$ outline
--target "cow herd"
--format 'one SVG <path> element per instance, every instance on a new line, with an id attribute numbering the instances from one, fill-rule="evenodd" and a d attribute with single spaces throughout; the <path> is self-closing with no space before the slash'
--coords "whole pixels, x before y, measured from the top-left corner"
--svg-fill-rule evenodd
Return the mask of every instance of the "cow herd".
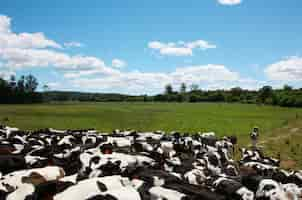
<path id="1" fill-rule="evenodd" d="M 101 134 L 94 130 L 61 130 L 49 129 L 25 132 L 18 129 L 0 125 L 0 200 L 91 200 L 205 200 L 297 200 L 302 199 L 302 171 L 287 171 L 280 169 L 278 159 L 267 157 L 259 149 L 240 149 L 242 158 L 238 161 L 233 160 L 237 138 L 233 136 L 220 138 L 216 137 L 214 133 L 181 134 L 177 132 L 166 134 L 160 131 L 152 132 L 120 131 L 116 130 L 109 134 Z"/>

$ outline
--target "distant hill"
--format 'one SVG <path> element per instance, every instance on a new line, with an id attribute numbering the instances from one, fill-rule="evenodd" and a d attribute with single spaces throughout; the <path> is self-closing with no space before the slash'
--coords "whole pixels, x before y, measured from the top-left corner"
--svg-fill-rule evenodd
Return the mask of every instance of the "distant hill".
<path id="1" fill-rule="evenodd" d="M 8 80 L 0 79 L 0 104 L 18 104 L 37 103 L 57 101 L 103 102 L 193 102 L 221 102 L 236 103 L 261 104 L 274 105 L 286 107 L 302 107 L 302 88 L 296 89 L 288 85 L 284 85 L 283 89 L 275 89 L 268 85 L 264 86 L 258 90 L 248 90 L 237 87 L 232 88 L 228 90 L 202 90 L 198 88 L 198 85 L 191 85 L 188 91 L 186 84 L 182 83 L 179 91 L 174 89 L 171 84 L 166 85 L 164 93 L 150 96 L 146 95 L 131 95 L 115 93 L 94 93 L 70 91 L 49 91 L 49 87 L 46 85 L 42 86 L 45 92 L 40 92 L 36 90 L 39 84 L 36 78 L 32 75 L 25 76 L 21 76 L 18 80 L 13 76 Z"/>
<path id="2" fill-rule="evenodd" d="M 122 94 L 112 93 L 92 93 L 84 92 L 64 91 L 50 91 L 46 92 L 42 92 L 42 93 L 44 97 L 47 101 L 93 101 L 97 102 L 118 101 L 144 101 L 144 96 L 135 96 Z"/>

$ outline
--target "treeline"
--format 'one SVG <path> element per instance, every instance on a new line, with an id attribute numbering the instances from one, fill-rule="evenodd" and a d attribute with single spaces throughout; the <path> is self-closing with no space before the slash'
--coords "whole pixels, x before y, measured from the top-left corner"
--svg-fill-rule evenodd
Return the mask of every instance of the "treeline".
<path id="1" fill-rule="evenodd" d="M 43 91 L 44 100 L 47 101 L 77 101 L 106 102 L 113 102 L 134 101 L 144 101 L 144 97 L 143 99 L 142 96 L 133 96 L 120 94 L 110 93 L 105 94 L 99 93 L 92 93 L 78 92 L 52 91 L 45 91 L 44 93 Z"/>
<path id="2" fill-rule="evenodd" d="M 33 103 L 59 101 L 78 101 L 101 102 L 193 102 L 227 102 L 232 103 L 234 102 L 252 104 L 261 104 L 274 105 L 288 107 L 302 107 L 302 89 L 295 89 L 288 85 L 286 85 L 281 89 L 274 89 L 270 86 L 265 86 L 256 91 L 257 90 L 246 90 L 239 87 L 236 87 L 229 90 L 210 90 L 208 91 L 199 89 L 198 85 L 190 85 L 189 87 L 184 83 L 181 84 L 180 88 L 175 90 L 171 84 L 166 85 L 164 93 L 152 96 L 144 95 L 137 96 L 118 94 L 107 94 L 95 93 L 73 92 L 51 91 L 47 84 L 43 86 L 43 92 L 37 92 L 36 90 L 39 83 L 35 77 L 31 75 L 21 76 L 18 80 L 13 76 L 8 80 L 0 79 L 0 103 Z"/>
<path id="3" fill-rule="evenodd" d="M 15 77 L 16 76 L 11 76 L 10 80 L 5 80 L 1 78 L 0 79 L 0 103 L 8 104 L 13 103 L 35 103 L 42 102 L 43 100 L 42 94 L 37 92 L 36 91 L 38 84 L 38 82 L 36 78 L 32 75 L 28 75 L 26 76 L 21 76 L 17 81 Z"/>
<path id="4" fill-rule="evenodd" d="M 197 85 L 191 85 L 188 89 L 184 82 L 178 90 L 174 90 L 170 84 L 165 87 L 165 93 L 152 96 L 143 95 L 135 96 L 116 94 L 85 93 L 79 92 L 64 92 L 56 91 L 44 92 L 44 97 L 49 101 L 83 101 L 106 102 L 193 102 L 219 102 L 257 104 L 277 105 L 287 107 L 302 107 L 302 89 L 294 89 L 286 84 L 283 89 L 274 90 L 271 86 L 265 86 L 258 90 L 246 90 L 239 87 L 236 87 L 229 90 L 213 90 L 207 91 L 199 89 Z"/>
<path id="5" fill-rule="evenodd" d="M 179 91 L 174 91 L 172 85 L 168 84 L 165 88 L 165 93 L 152 97 L 153 101 L 181 102 L 231 102 L 229 103 L 235 102 L 253 104 L 259 104 L 276 105 L 286 107 L 302 107 L 302 88 L 298 89 L 294 89 L 290 86 L 286 85 L 281 89 L 274 89 L 270 86 L 264 86 L 258 90 L 246 90 L 239 87 L 236 87 L 229 90 L 222 90 L 206 91 L 199 89 L 197 85 L 191 85 L 189 90 L 187 92 L 187 87 L 185 83 L 182 83 Z"/>

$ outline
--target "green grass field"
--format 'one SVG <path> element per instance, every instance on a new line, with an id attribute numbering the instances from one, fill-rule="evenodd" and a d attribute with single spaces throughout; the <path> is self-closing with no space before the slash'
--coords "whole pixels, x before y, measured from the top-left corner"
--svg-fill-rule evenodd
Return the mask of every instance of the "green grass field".
<path id="1" fill-rule="evenodd" d="M 290 121 L 296 118 L 296 113 L 302 117 L 302 109 L 294 109 L 265 106 L 234 104 L 204 103 L 194 104 L 184 103 L 180 104 L 176 103 L 74 103 L 70 104 L 51 104 L 29 105 L 0 105 L 0 120 L 8 119 L 8 124 L 24 129 L 31 129 L 44 128 L 48 127 L 65 129 L 88 128 L 95 128 L 101 131 L 111 131 L 116 128 L 121 129 L 126 129 L 128 128 L 145 131 L 158 130 L 170 131 L 175 130 L 192 132 L 201 131 L 213 131 L 222 134 L 235 134 L 239 135 L 248 133 L 253 126 L 258 125 L 264 132 L 284 126 Z"/>
<path id="2" fill-rule="evenodd" d="M 23 129 L 29 130 L 49 127 L 61 129 L 95 128 L 100 131 L 105 132 L 109 132 L 115 129 L 134 129 L 144 131 L 160 130 L 169 131 L 176 130 L 184 132 L 213 131 L 220 135 L 228 135 L 235 134 L 239 137 L 240 145 L 247 145 L 249 141 L 249 132 L 253 126 L 259 126 L 261 131 L 261 142 L 265 151 L 271 155 L 275 155 L 280 152 L 282 157 L 285 162 L 284 167 L 302 167 L 301 152 L 302 154 L 302 145 L 300 146 L 302 139 L 302 109 L 240 104 L 208 103 L 198 103 L 194 104 L 186 103 L 66 103 L 62 104 L 47 104 L 25 105 L 0 105 L 0 122 Z"/>

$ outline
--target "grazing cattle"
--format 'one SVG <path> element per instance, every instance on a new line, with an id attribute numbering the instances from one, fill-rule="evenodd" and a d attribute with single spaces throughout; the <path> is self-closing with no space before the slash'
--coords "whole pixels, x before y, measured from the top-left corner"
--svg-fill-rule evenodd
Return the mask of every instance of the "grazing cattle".
<path id="1" fill-rule="evenodd" d="M 16 155 L 0 155 L 0 172 L 4 174 L 5 174 L 19 170 L 24 169 L 27 167 L 26 164 L 26 159 L 25 161 L 24 157 Z"/>
<path id="2" fill-rule="evenodd" d="M 190 171 L 189 171 L 184 174 L 184 178 L 186 179 L 188 183 L 196 185 L 201 185 L 205 183 L 208 177 L 207 178 L 207 173 L 204 171 L 206 170 L 194 169 Z"/>
<path id="3" fill-rule="evenodd" d="M 115 199 L 128 199 L 139 200 L 140 198 L 138 193 L 132 186 L 128 180 L 119 176 L 107 176 L 109 177 L 97 178 L 93 178 L 78 182 L 78 184 L 70 187 L 61 193 L 55 195 L 53 199 L 56 200 L 64 200 L 68 199 L 79 200 L 93 199 L 94 198 L 108 195 L 115 196 Z"/>
<path id="4" fill-rule="evenodd" d="M 25 183 L 30 183 L 35 185 L 44 182 L 54 180 L 56 180 L 65 176 L 65 173 L 63 169 L 59 167 L 53 166 L 49 166 L 49 167 L 24 170 L 16 171 L 5 175 L 1 178 L 0 183 L 1 184 L 7 184 L 15 188 L 19 187 Z"/>
<path id="5" fill-rule="evenodd" d="M 261 151 L 257 149 L 250 150 L 243 148 L 241 150 L 240 148 L 242 155 L 242 160 L 241 158 L 240 163 L 253 162 L 257 162 L 266 165 L 270 165 L 275 167 L 279 167 L 280 163 L 280 160 L 268 157 L 265 157 Z"/>
<path id="6" fill-rule="evenodd" d="M 8 141 L 4 140 L 0 141 L 0 155 L 9 155 L 13 153 L 13 152 L 17 150 L 13 144 Z"/>
<path id="7" fill-rule="evenodd" d="M 157 186 L 155 187 L 150 188 L 149 192 L 151 197 L 151 199 L 158 199 L 175 200 L 184 200 L 186 196 L 186 195 L 177 191 L 164 188 L 164 187 Z"/>
<path id="8" fill-rule="evenodd" d="M 263 179 L 259 184 L 256 194 L 256 198 L 259 199 L 265 199 L 276 200 L 280 199 L 285 200 L 287 199 L 286 194 L 281 185 L 275 181 L 270 179 Z"/>
<path id="9" fill-rule="evenodd" d="M 217 138 L 214 132 L 211 132 L 207 133 L 203 133 L 200 138 L 201 140 L 202 146 L 215 146 L 216 143 L 218 139 Z"/>
<path id="10" fill-rule="evenodd" d="M 286 197 L 290 200 L 297 200 L 302 199 L 302 188 L 299 188 L 296 184 L 290 183 L 288 184 L 286 184 L 282 185 L 283 190 L 284 190 Z"/>
<path id="11" fill-rule="evenodd" d="M 293 183 L 299 186 L 300 187 L 302 187 L 302 170 L 298 171 L 296 171 L 291 173 L 288 177 L 288 183 Z"/>
<path id="12" fill-rule="evenodd" d="M 208 189 L 207 188 L 189 184 L 184 182 L 180 182 L 182 183 L 174 183 L 166 184 L 165 187 L 166 188 L 168 189 L 177 191 L 181 193 L 186 194 L 188 200 L 189 199 L 194 199 L 213 200 L 226 200 L 226 198 L 222 195 L 214 192 Z"/>
<path id="13" fill-rule="evenodd" d="M 218 178 L 214 183 L 215 190 L 219 193 L 226 196 L 228 199 L 239 200 L 253 200 L 254 198 L 254 193 L 246 188 L 241 183 L 234 180 L 222 177 L 220 178 Z"/>
<path id="14" fill-rule="evenodd" d="M 26 132 L 13 128 L 2 126 L 0 130 L 0 200 L 61 200 L 65 199 L 80 200 L 164 200 L 191 200 L 195 199 L 212 200 L 265 200 L 269 199 L 290 200 L 301 200 L 302 171 L 286 171 L 279 168 L 279 160 L 265 156 L 263 152 L 257 149 L 241 149 L 241 158 L 239 162 L 234 161 L 234 146 L 238 143 L 235 136 L 224 137 L 220 139 L 213 132 L 205 133 L 197 133 L 191 136 L 186 133 L 173 132 L 169 134 L 160 131 L 141 133 L 143 132 L 114 130 L 112 134 L 101 134 L 92 129 L 74 130 L 62 130 L 48 129 Z"/>
<path id="15" fill-rule="evenodd" d="M 33 193 L 34 195 L 35 187 L 31 184 L 24 184 L 20 186 L 17 189 L 11 193 L 7 195 L 6 199 L 9 200 L 23 200 L 32 199 Z"/>
<path id="16" fill-rule="evenodd" d="M 53 197 L 57 194 L 62 192 L 68 188 L 74 185 L 74 183 L 66 181 L 61 181 L 61 179 L 59 180 L 49 181 L 35 185 L 34 190 L 34 191 L 31 195 L 32 200 L 37 200 L 41 199 L 44 200 L 53 199 Z"/>

